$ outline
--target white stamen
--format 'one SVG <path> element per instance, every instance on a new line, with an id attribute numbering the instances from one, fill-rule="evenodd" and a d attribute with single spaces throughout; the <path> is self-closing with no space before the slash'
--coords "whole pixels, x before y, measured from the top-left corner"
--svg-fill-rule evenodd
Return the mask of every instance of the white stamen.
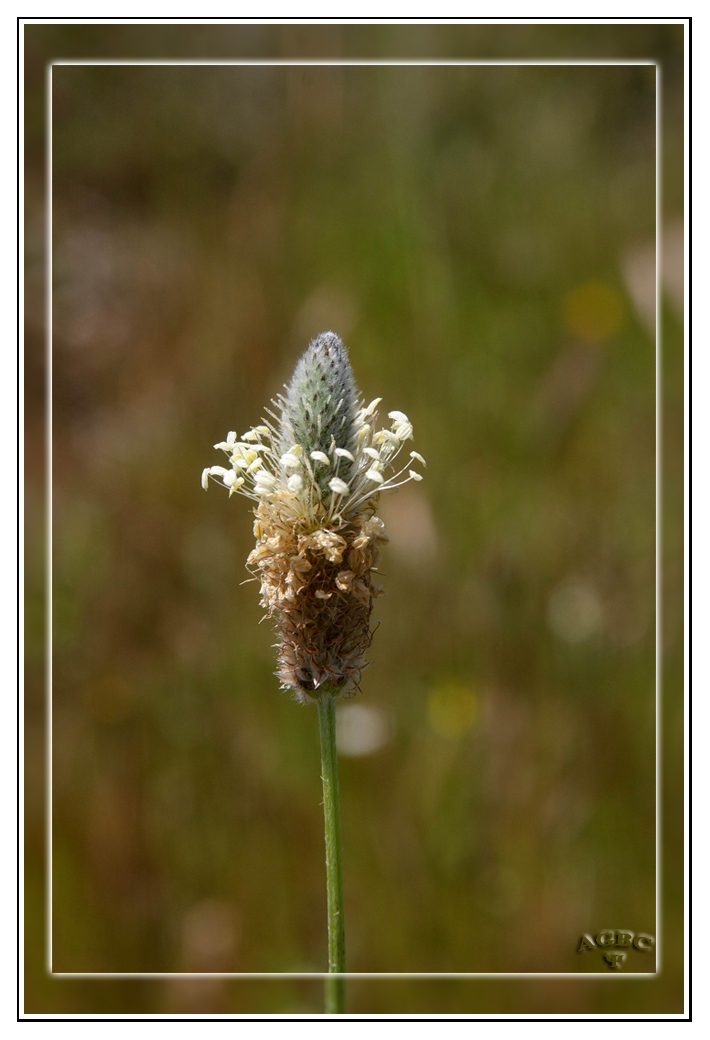
<path id="1" fill-rule="evenodd" d="M 201 473 L 201 486 L 207 490 L 211 476 L 217 478 L 228 488 L 230 496 L 239 489 L 247 497 L 259 502 L 262 496 L 275 495 L 274 503 L 283 501 L 284 507 L 317 523 L 344 524 L 364 503 L 372 502 L 379 491 L 398 487 L 411 480 L 422 481 L 423 474 L 407 467 L 416 461 L 426 468 L 426 459 L 416 451 L 408 452 L 407 464 L 396 463 L 407 441 L 413 438 L 413 428 L 406 414 L 398 410 L 390 411 L 391 428 L 376 430 L 377 410 L 383 398 L 375 398 L 364 408 L 361 399 L 353 401 L 358 408 L 348 448 L 336 446 L 336 437 L 347 444 L 336 423 L 329 432 L 330 446 L 328 450 L 307 451 L 302 444 L 294 443 L 279 452 L 276 446 L 288 445 L 297 427 L 291 427 L 288 436 L 279 416 L 267 410 L 274 420 L 273 425 L 262 419 L 262 425 L 249 428 L 239 440 L 235 431 L 229 431 L 225 440 L 213 446 L 227 454 L 232 468 L 208 467 Z M 326 467 L 325 476 L 343 471 L 342 458 L 352 463 L 351 478 L 348 482 L 333 475 L 327 484 L 333 498 L 322 492 L 323 470 L 316 470 L 316 464 Z M 338 386 L 332 400 L 338 404 L 333 413 L 346 422 L 345 401 Z M 306 410 L 318 437 L 322 436 L 321 415 L 312 413 L 307 406 Z M 286 400 L 280 395 L 273 404 L 286 408 Z M 272 508 L 268 500 L 262 507 Z"/>
<path id="2" fill-rule="evenodd" d="M 266 446 L 260 443 L 255 443 L 233 442 L 228 445 L 229 449 L 236 453 L 247 451 L 256 452 L 263 451 L 268 453 L 271 450 Z M 222 448 L 224 445 L 220 445 Z"/>
<path id="3" fill-rule="evenodd" d="M 394 445 L 399 444 L 400 440 L 398 434 L 392 431 L 383 429 L 376 433 L 373 439 L 376 443 L 386 443 Z"/>
<path id="4" fill-rule="evenodd" d="M 347 483 L 338 477 L 334 477 L 329 482 L 329 487 L 334 493 L 344 495 L 348 494 L 350 489 Z"/>
<path id="5" fill-rule="evenodd" d="M 281 465 L 286 469 L 296 469 L 300 467 L 300 461 L 296 456 L 290 453 L 282 454 L 280 461 Z"/>
<path id="6" fill-rule="evenodd" d="M 254 489 L 257 494 L 268 493 L 277 483 L 277 479 L 267 471 L 263 469 L 256 472 Z"/>

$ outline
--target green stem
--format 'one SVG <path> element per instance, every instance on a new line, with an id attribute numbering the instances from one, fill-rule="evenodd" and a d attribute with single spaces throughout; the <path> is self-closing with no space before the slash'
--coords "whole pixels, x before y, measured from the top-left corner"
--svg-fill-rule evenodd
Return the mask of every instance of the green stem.
<path id="1" fill-rule="evenodd" d="M 345 955 L 341 837 L 335 723 L 335 699 L 328 690 L 323 690 L 318 701 L 318 710 L 321 750 L 326 856 L 329 976 L 325 981 L 325 1012 L 332 1014 L 344 1013 L 345 995 L 345 981 L 341 973 L 345 971 Z"/>

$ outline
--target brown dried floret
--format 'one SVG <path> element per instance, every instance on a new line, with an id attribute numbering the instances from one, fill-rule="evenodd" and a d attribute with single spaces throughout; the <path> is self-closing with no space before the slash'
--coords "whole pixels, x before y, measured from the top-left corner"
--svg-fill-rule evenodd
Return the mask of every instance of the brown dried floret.
<path id="1" fill-rule="evenodd" d="M 248 558 L 248 566 L 261 580 L 261 604 L 275 622 L 280 639 L 277 674 L 283 687 L 293 689 L 301 702 L 312 700 L 311 694 L 324 683 L 346 694 L 358 687 L 372 637 L 370 625 L 373 599 L 381 589 L 372 582 L 372 571 L 379 564 L 381 543 L 386 541 L 383 521 L 371 514 L 358 514 L 343 523 L 337 531 L 325 528 L 300 532 L 297 525 L 285 526 L 274 512 L 270 503 L 262 502 L 257 509 L 258 544 Z M 344 555 L 349 567 L 343 568 Z"/>

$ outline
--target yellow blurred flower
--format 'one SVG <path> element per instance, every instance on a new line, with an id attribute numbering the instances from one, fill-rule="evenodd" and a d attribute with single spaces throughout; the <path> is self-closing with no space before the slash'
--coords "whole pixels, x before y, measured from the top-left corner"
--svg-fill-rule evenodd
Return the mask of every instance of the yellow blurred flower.
<path id="1" fill-rule="evenodd" d="M 434 687 L 428 698 L 428 714 L 429 722 L 433 730 L 442 736 L 452 739 L 458 738 L 473 728 L 478 714 L 478 696 L 471 686 L 456 680 L 447 680 Z"/>
<path id="2" fill-rule="evenodd" d="M 617 333 L 623 324 L 623 303 L 621 295 L 615 288 L 601 281 L 590 281 L 577 286 L 567 294 L 564 303 L 565 325 L 569 333 L 586 343 L 601 343 Z"/>

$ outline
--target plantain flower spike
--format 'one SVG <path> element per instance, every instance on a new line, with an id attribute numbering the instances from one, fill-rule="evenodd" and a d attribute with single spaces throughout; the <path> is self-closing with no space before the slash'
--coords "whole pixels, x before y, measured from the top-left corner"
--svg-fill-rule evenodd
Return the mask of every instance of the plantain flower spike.
<path id="1" fill-rule="evenodd" d="M 277 675 L 284 689 L 291 689 L 302 704 L 318 698 L 320 687 L 328 687 L 335 696 L 358 689 L 372 635 L 370 624 L 373 600 L 383 589 L 372 580 L 380 558 L 380 545 L 387 541 L 382 520 L 376 514 L 380 493 L 423 478 L 413 465 L 426 462 L 417 452 L 405 450 L 414 433 L 405 413 L 390 411 L 391 428 L 377 430 L 379 397 L 366 406 L 355 383 L 346 348 L 335 332 L 324 332 L 313 340 L 296 365 L 291 382 L 272 404 L 281 414 L 267 410 L 272 420 L 248 430 L 238 439 L 234 431 L 214 447 L 227 455 L 229 465 L 206 467 L 202 473 L 202 485 L 206 490 L 211 479 L 254 501 L 256 546 L 247 559 L 247 569 L 261 581 L 261 604 L 274 621 L 279 635 Z"/>

